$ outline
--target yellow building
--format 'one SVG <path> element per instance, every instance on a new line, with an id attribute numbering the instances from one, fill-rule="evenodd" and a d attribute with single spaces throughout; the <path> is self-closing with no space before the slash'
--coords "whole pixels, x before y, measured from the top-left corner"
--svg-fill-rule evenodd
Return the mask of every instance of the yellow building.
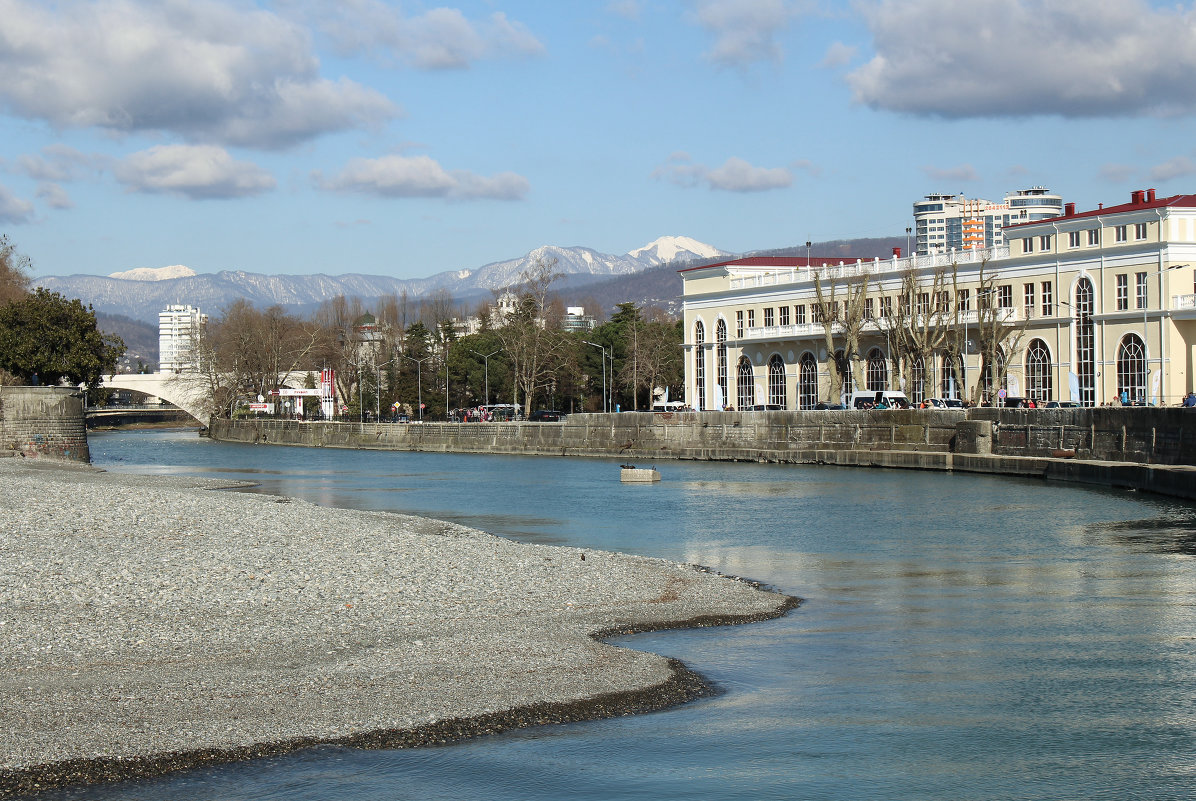
<path id="1" fill-rule="evenodd" d="M 995 400 L 1000 396 L 1032 398 L 1035 402 L 1072 401 L 1088 406 L 1122 402 L 1176 405 L 1194 388 L 1193 373 L 1196 356 L 1196 194 L 1159 198 L 1151 190 L 1134 192 L 1129 203 L 1079 213 L 1068 203 L 1062 215 L 1006 228 L 1007 246 L 832 264 L 803 258 L 747 258 L 683 270 L 687 403 L 697 409 L 740 408 L 807 409 L 856 389 L 902 389 L 914 402 L 932 397 Z M 847 345 L 845 325 L 854 317 L 844 303 L 856 294 L 857 357 L 842 362 L 842 387 L 832 388 L 828 360 Z M 821 315 L 832 312 L 830 350 Z M 998 361 L 999 386 L 990 379 L 992 354 Z M 921 347 L 910 349 L 911 334 Z M 815 282 L 824 290 L 820 304 Z"/>

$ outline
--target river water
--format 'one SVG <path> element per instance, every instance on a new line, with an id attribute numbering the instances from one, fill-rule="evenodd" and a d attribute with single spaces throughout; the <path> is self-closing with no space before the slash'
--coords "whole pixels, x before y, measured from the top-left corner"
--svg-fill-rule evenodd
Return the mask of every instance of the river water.
<path id="1" fill-rule="evenodd" d="M 825 467 L 662 462 L 660 485 L 623 486 L 614 460 L 346 451 L 212 443 L 188 431 L 140 431 L 92 435 L 93 462 L 110 470 L 231 477 L 261 482 L 257 491 L 301 497 L 324 505 L 406 512 L 449 519 L 520 540 L 641 553 L 697 563 L 769 583 L 806 601 L 783 619 L 746 626 L 637 635 L 619 644 L 677 657 L 718 684 L 722 694 L 679 708 L 643 716 L 521 731 L 443 748 L 395 752 L 320 748 L 290 756 L 175 775 L 158 780 L 59 793 L 51 798 L 124 799 L 418 799 L 424 801 L 479 799 L 1189 799 L 1196 797 L 1196 516 L 1193 506 L 1147 495 L 991 477 Z"/>

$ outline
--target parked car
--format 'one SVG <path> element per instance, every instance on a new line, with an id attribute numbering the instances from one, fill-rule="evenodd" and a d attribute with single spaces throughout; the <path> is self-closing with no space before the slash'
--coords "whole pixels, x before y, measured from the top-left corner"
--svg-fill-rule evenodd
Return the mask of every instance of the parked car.
<path id="1" fill-rule="evenodd" d="M 528 422 L 560 422 L 565 416 L 562 412 L 555 410 L 541 410 L 532 411 L 528 418 Z"/>
<path id="2" fill-rule="evenodd" d="M 849 407 L 853 409 L 894 408 L 907 409 L 910 405 L 907 396 L 901 391 L 860 391 L 852 393 L 849 400 Z"/>
<path id="3" fill-rule="evenodd" d="M 756 404 L 751 406 L 746 410 L 751 411 L 777 411 L 784 410 L 784 406 L 780 404 Z"/>
<path id="4" fill-rule="evenodd" d="M 939 398 L 928 398 L 923 402 L 924 408 L 948 408 L 946 400 Z"/>
<path id="5" fill-rule="evenodd" d="M 846 410 L 847 407 L 843 403 L 834 404 L 826 402 L 820 402 L 813 406 L 814 410 Z"/>
<path id="6" fill-rule="evenodd" d="M 1047 403 L 1045 408 L 1051 409 L 1056 408 L 1080 408 L 1081 404 L 1074 401 L 1051 401 Z"/>

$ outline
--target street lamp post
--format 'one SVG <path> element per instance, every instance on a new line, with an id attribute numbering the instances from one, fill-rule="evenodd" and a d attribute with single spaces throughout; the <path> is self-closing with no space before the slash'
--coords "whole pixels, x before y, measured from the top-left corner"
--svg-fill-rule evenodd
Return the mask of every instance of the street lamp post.
<path id="1" fill-rule="evenodd" d="M 607 390 L 606 375 L 606 346 L 588 341 L 583 341 L 585 344 L 599 348 L 602 352 L 603 395 L 604 405 L 604 412 L 609 412 L 609 399 Z"/>
<path id="2" fill-rule="evenodd" d="M 395 361 L 395 359 L 391 359 L 376 366 L 377 375 L 376 394 L 376 417 L 377 421 L 381 421 L 380 412 L 381 378 L 381 369 L 386 366 Z"/>
<path id="3" fill-rule="evenodd" d="M 485 405 L 489 405 L 490 401 L 488 379 L 488 359 L 502 351 L 500 349 L 488 354 L 482 354 L 474 350 L 469 349 L 471 353 L 479 356 L 484 359 L 485 389 Z"/>
<path id="4" fill-rule="evenodd" d="M 402 355 L 402 357 L 414 362 L 417 364 L 417 399 L 419 406 L 419 419 L 422 423 L 423 415 L 422 392 L 422 362 L 430 359 L 431 357 L 425 357 L 421 359 L 417 359 L 413 357 Z"/>

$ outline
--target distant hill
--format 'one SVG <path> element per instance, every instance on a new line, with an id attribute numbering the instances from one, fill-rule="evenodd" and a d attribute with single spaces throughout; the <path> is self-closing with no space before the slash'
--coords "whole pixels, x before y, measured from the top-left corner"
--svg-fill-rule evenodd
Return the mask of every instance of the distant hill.
<path id="1" fill-rule="evenodd" d="M 618 279 L 597 280 L 578 287 L 565 282 L 557 286 L 557 291 L 569 305 L 586 305 L 588 313 L 595 314 L 589 307 L 601 309 L 607 316 L 619 303 L 631 301 L 644 308 L 655 306 L 674 316 L 681 314 L 682 281 L 678 270 L 724 260 L 725 257 L 667 264 Z M 809 253 L 812 258 L 821 258 L 850 260 L 892 256 L 893 248 L 900 247 L 904 254 L 905 242 L 904 237 L 884 237 L 812 243 Z M 795 247 L 751 252 L 743 256 L 806 257 L 807 251 L 803 244 Z"/>
<path id="2" fill-rule="evenodd" d="M 159 362 L 159 333 L 156 318 L 153 324 L 123 316 L 96 312 L 97 325 L 102 332 L 120 336 L 126 345 L 127 351 L 121 362 L 122 369 L 129 371 L 136 370 L 139 361 L 148 366 L 156 369 Z"/>
<path id="3" fill-rule="evenodd" d="M 357 274 L 331 275 L 268 275 L 235 270 L 200 275 L 183 266 L 126 271 L 108 276 L 49 276 L 34 280 L 36 284 L 91 304 L 97 311 L 156 324 L 158 311 L 171 304 L 191 304 L 213 315 L 240 297 L 262 307 L 278 304 L 290 308 L 308 310 L 338 295 L 360 298 L 367 303 L 380 296 L 406 293 L 414 300 L 444 290 L 460 301 L 492 297 L 491 293 L 517 283 L 523 273 L 540 259 L 555 260 L 555 269 L 577 283 L 635 274 L 667 262 L 673 263 L 730 255 L 689 237 L 664 237 L 624 255 L 603 254 L 590 248 L 543 246 L 515 259 L 491 263 L 475 270 L 448 271 L 423 279 L 399 279 L 386 276 Z"/>
<path id="4" fill-rule="evenodd" d="M 169 304 L 191 304 L 214 316 L 236 299 L 243 298 L 258 306 L 281 305 L 298 314 L 309 314 L 323 302 L 339 295 L 359 298 L 368 308 L 381 296 L 406 292 L 413 301 L 444 290 L 466 308 L 493 297 L 493 292 L 517 283 L 522 273 L 539 259 L 556 259 L 556 269 L 564 275 L 553 286 L 566 305 L 582 305 L 599 319 L 609 315 L 618 303 L 631 301 L 641 306 L 657 306 L 671 314 L 680 314 L 682 285 L 677 270 L 736 256 L 687 237 L 665 237 L 621 256 L 600 253 L 589 248 L 544 246 L 521 257 L 470 270 L 447 272 L 423 279 L 400 279 L 375 275 L 268 275 L 235 270 L 200 275 L 183 266 L 133 270 L 108 276 L 83 275 L 39 278 L 34 283 L 91 304 L 126 339 L 134 366 L 138 357 L 147 363 L 157 363 L 156 314 Z M 809 253 L 815 258 L 848 259 L 890 256 L 893 248 L 906 246 L 902 236 L 812 243 Z M 742 254 L 754 256 L 806 256 L 805 244 L 787 248 Z M 133 323 L 149 326 L 144 330 L 133 327 Z"/>

